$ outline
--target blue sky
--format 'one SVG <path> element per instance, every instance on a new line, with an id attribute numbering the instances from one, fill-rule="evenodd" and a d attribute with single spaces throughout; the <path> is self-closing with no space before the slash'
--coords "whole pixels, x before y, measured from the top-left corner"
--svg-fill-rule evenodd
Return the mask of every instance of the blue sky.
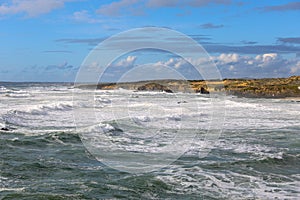
<path id="1" fill-rule="evenodd" d="M 153 26 L 169 28 L 183 33 L 193 38 L 206 49 L 217 66 L 223 78 L 234 77 L 285 77 L 293 75 L 300 75 L 300 1 L 278 0 L 253 1 L 239 0 L 122 0 L 115 1 L 105 0 L 101 1 L 91 0 L 0 0 L 0 81 L 74 81 L 77 72 L 86 56 L 98 43 L 115 34 L 134 28 Z M 118 59 L 115 65 L 121 67 L 120 63 L 127 67 L 133 67 L 139 64 L 144 64 L 153 58 L 153 62 L 163 63 L 184 71 L 186 65 L 181 65 L 182 61 L 178 58 L 149 54 L 147 58 L 139 59 L 137 55 L 126 55 Z"/>

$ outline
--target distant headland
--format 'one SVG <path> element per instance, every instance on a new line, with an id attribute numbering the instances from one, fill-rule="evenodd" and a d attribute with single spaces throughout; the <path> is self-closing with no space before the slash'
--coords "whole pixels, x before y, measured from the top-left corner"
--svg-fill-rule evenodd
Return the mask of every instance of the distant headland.
<path id="1" fill-rule="evenodd" d="M 300 76 L 294 76 L 287 78 L 275 78 L 253 79 L 235 79 L 213 80 L 203 81 L 205 80 L 156 80 L 142 81 L 132 82 L 110 83 L 100 83 L 95 85 L 83 84 L 76 87 L 83 88 L 94 88 L 104 90 L 111 90 L 120 88 L 139 91 L 162 91 L 170 93 L 182 92 L 207 94 L 212 93 L 225 92 L 230 95 L 234 95 L 239 97 L 258 98 L 279 98 L 296 97 L 300 97 Z"/>

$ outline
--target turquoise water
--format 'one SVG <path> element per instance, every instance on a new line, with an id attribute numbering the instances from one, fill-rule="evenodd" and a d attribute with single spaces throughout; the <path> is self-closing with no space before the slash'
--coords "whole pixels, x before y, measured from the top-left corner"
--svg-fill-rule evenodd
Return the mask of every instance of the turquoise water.
<path id="1" fill-rule="evenodd" d="M 162 168 L 137 174 L 119 171 L 106 165 L 90 153 L 82 141 L 82 137 L 74 125 L 73 110 L 77 107 L 87 107 L 79 104 L 74 105 L 71 100 L 73 88 L 69 85 L 35 85 L 4 85 L 0 94 L 1 124 L 10 130 L 0 130 L 0 199 L 174 199 L 299 199 L 300 191 L 300 121 L 300 102 L 289 100 L 254 99 L 240 99 L 231 97 L 226 100 L 226 115 L 221 136 L 213 142 L 208 155 L 202 158 L 197 154 L 200 147 L 188 149 L 177 159 Z M 137 98 L 130 92 L 111 92 L 107 91 L 97 94 L 102 103 L 97 107 L 101 113 L 109 114 L 106 104 L 122 102 L 121 97 L 134 98 L 131 103 L 141 103 L 142 95 Z M 189 117 L 195 117 L 195 113 L 184 113 L 178 118 L 172 113 L 172 117 L 167 119 L 170 125 L 174 125 L 172 120 L 186 122 L 181 126 L 193 126 Z M 187 98 L 183 109 L 190 108 L 189 103 L 196 99 L 199 104 L 207 105 L 209 97 L 203 96 L 189 96 L 181 94 L 180 98 Z M 144 94 L 153 104 L 154 98 L 168 94 L 148 94 Z M 201 111 L 201 121 L 199 126 L 206 123 L 209 118 Z M 138 152 L 140 146 L 133 142 L 129 144 L 123 143 Z M 139 118 L 143 124 L 149 123 L 149 119 L 144 116 Z M 116 134 L 109 137 L 113 139 L 126 136 Z M 164 119 L 155 118 L 151 122 L 155 124 Z M 199 140 L 193 145 L 200 145 L 203 140 Z M 146 142 L 141 144 L 153 150 Z"/>

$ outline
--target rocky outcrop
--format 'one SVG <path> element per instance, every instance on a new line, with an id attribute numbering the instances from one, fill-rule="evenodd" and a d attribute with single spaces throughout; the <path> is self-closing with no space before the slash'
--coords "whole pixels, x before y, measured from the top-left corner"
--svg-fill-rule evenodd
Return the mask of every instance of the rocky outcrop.
<path id="1" fill-rule="evenodd" d="M 157 83 L 148 83 L 144 85 L 137 88 L 138 91 L 159 91 L 163 92 L 163 91 L 168 93 L 172 93 L 174 92 L 167 87 Z"/>
<path id="2" fill-rule="evenodd" d="M 209 94 L 210 93 L 206 88 L 202 87 L 199 89 L 198 89 L 193 90 L 197 93 L 205 94 Z"/>

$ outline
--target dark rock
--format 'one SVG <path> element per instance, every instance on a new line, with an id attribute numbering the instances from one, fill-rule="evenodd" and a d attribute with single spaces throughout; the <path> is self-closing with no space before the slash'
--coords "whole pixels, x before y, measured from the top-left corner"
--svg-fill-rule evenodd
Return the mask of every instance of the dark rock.
<path id="1" fill-rule="evenodd" d="M 164 91 L 168 93 L 172 93 L 174 92 L 167 87 L 157 83 L 148 83 L 144 85 L 137 88 L 138 91 Z"/>
<path id="2" fill-rule="evenodd" d="M 183 103 L 187 103 L 187 101 L 180 101 L 176 103 L 180 104 Z"/>
<path id="3" fill-rule="evenodd" d="M 203 87 L 199 88 L 201 89 L 196 89 L 195 92 L 198 93 L 205 94 L 209 94 L 209 91 Z"/>
<path id="4" fill-rule="evenodd" d="M 201 92 L 200 90 L 201 94 L 209 94 L 209 91 L 202 87 L 201 88 Z"/>
<path id="5" fill-rule="evenodd" d="M 169 89 L 165 89 L 164 91 L 168 93 L 173 93 L 173 91 Z"/>
<path id="6" fill-rule="evenodd" d="M 209 94 L 209 91 L 203 87 L 202 87 L 199 89 L 195 90 L 196 93 L 207 94 Z"/>

